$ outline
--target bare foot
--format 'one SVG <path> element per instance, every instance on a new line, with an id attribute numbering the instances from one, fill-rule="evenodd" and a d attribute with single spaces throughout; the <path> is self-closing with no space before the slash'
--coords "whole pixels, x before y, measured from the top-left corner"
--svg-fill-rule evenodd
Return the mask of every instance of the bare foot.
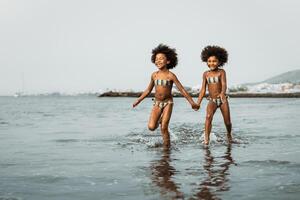
<path id="1" fill-rule="evenodd" d="M 233 143 L 232 134 L 231 133 L 227 133 L 227 139 L 228 143 Z"/>
<path id="2" fill-rule="evenodd" d="M 209 145 L 209 138 L 205 133 L 204 141 L 204 145 Z"/>

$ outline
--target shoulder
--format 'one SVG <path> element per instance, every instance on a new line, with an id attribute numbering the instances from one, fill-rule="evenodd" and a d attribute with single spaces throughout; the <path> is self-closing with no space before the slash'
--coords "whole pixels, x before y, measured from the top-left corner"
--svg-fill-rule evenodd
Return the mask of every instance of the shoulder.
<path id="1" fill-rule="evenodd" d="M 151 78 L 154 79 L 155 79 L 156 76 L 158 71 L 154 71 L 151 75 Z"/>
<path id="2" fill-rule="evenodd" d="M 208 70 L 204 72 L 203 73 L 203 77 L 204 79 L 207 75 L 209 71 Z"/>
<path id="3" fill-rule="evenodd" d="M 169 71 L 168 76 L 171 80 L 177 79 L 177 77 L 173 72 Z"/>
<path id="4" fill-rule="evenodd" d="M 207 75 L 209 72 L 209 70 L 207 70 L 203 72 L 203 75 Z"/>
<path id="5" fill-rule="evenodd" d="M 224 69 L 219 69 L 220 74 L 222 75 L 226 75 L 226 73 Z"/>

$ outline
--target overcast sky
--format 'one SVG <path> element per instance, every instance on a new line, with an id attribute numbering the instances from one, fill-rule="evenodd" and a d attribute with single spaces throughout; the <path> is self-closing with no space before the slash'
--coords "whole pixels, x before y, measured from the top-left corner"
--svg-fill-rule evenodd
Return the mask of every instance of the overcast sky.
<path id="1" fill-rule="evenodd" d="M 150 62 L 151 50 L 161 42 L 177 49 L 179 60 L 178 66 L 173 70 L 183 85 L 190 86 L 201 84 L 202 73 L 207 69 L 206 65 L 200 61 L 200 51 L 207 45 L 218 45 L 226 48 L 229 53 L 229 61 L 225 68 L 229 86 L 241 83 L 260 81 L 275 75 L 291 70 L 300 69 L 300 0 L 212 0 L 208 1 L 196 0 L 150 0 L 109 0 L 105 1 L 97 0 L 28 0 L 24 1 L 6 0 L 0 0 L 0 95 L 10 95 L 23 89 L 28 93 L 53 92 L 98 92 L 107 88 L 114 89 L 130 89 L 141 90 L 146 88 L 149 82 L 151 73 L 157 68 Z"/>

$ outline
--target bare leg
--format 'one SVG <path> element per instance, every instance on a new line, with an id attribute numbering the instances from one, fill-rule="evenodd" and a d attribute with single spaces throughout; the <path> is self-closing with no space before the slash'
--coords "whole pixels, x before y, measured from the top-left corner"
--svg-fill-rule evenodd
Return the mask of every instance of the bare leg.
<path id="1" fill-rule="evenodd" d="M 159 124 L 158 123 L 160 117 L 162 113 L 161 108 L 160 108 L 157 106 L 153 106 L 150 116 L 148 124 L 148 129 L 152 131 L 153 131 L 157 128 Z"/>
<path id="2" fill-rule="evenodd" d="M 206 116 L 205 127 L 205 131 L 204 144 L 207 145 L 209 144 L 211 130 L 212 126 L 212 122 L 213 116 L 217 108 L 217 105 L 213 102 L 209 101 L 208 106 L 207 104 Z"/>
<path id="3" fill-rule="evenodd" d="M 232 137 L 231 133 L 232 127 L 230 115 L 230 111 L 228 101 L 226 101 L 226 102 L 222 104 L 220 108 L 222 113 L 223 117 L 227 132 L 227 137 L 228 143 L 231 143 L 232 141 Z"/>
<path id="4" fill-rule="evenodd" d="M 168 106 L 167 104 L 163 110 L 161 124 L 161 131 L 163 139 L 163 143 L 165 148 L 169 148 L 170 146 L 170 135 L 168 130 L 169 122 L 171 117 L 173 106 L 173 104 L 169 103 Z"/>

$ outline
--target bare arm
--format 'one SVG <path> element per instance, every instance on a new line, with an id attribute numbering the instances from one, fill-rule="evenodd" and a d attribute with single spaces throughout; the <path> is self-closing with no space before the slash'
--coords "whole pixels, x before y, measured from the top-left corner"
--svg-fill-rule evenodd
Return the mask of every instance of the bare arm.
<path id="1" fill-rule="evenodd" d="M 198 99 L 197 104 L 200 105 L 205 95 L 206 91 L 206 84 L 207 86 L 206 77 L 206 72 L 204 72 L 203 75 L 202 85 L 201 90 L 200 90 Z"/>
<path id="2" fill-rule="evenodd" d="M 226 94 L 227 87 L 226 76 L 226 72 L 223 70 L 222 69 L 221 76 L 221 81 L 222 87 L 221 94 L 224 95 Z"/>
<path id="3" fill-rule="evenodd" d="M 226 102 L 226 98 L 225 96 L 227 88 L 226 75 L 226 73 L 223 69 L 221 72 L 221 83 L 222 87 L 220 95 L 220 97 L 223 103 Z"/>
<path id="4" fill-rule="evenodd" d="M 176 86 L 180 92 L 188 101 L 191 105 L 195 104 L 192 98 L 184 88 L 180 82 L 177 78 L 175 74 L 172 74 L 172 79 Z"/>
<path id="5" fill-rule="evenodd" d="M 133 107 L 135 107 L 146 97 L 150 94 L 154 86 L 153 75 L 151 75 L 151 79 L 149 84 L 147 88 L 146 89 L 137 100 L 133 103 Z"/>

